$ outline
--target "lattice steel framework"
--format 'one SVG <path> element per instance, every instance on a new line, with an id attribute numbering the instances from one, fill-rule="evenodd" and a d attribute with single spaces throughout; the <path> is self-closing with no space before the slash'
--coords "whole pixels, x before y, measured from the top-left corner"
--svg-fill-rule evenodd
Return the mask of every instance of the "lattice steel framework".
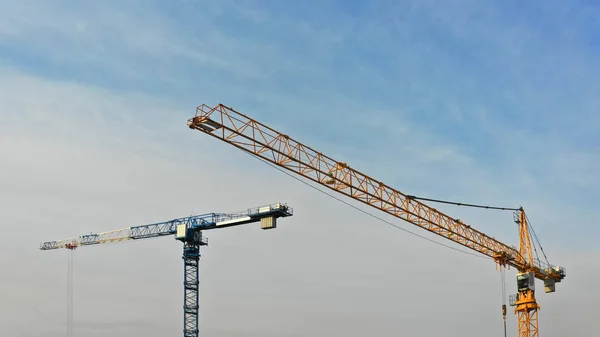
<path id="1" fill-rule="evenodd" d="M 83 235 L 68 239 L 43 242 L 40 246 L 40 250 L 52 250 L 63 248 L 72 250 L 76 247 L 132 240 L 145 239 L 169 235 L 175 235 L 176 239 L 183 242 L 184 280 L 184 303 L 183 307 L 184 317 L 184 337 L 197 337 L 199 332 L 198 326 L 199 296 L 199 269 L 200 247 L 208 244 L 208 240 L 202 236 L 202 231 L 241 225 L 250 223 L 261 222 L 261 229 L 270 229 L 276 227 L 276 218 L 293 216 L 293 209 L 282 202 L 258 207 L 250 208 L 243 212 L 229 213 L 215 213 L 179 218 L 163 222 L 146 225 L 136 226 L 100 233 Z M 72 316 L 72 312 L 67 312 L 68 316 Z"/>
<path id="2" fill-rule="evenodd" d="M 173 219 L 168 221 L 145 225 L 135 226 L 105 232 L 83 235 L 73 238 L 43 242 L 40 246 L 40 250 L 51 250 L 55 249 L 100 244 L 130 240 L 134 240 L 151 238 L 175 234 L 177 230 L 177 226 L 183 224 L 190 228 L 201 228 L 204 230 L 228 226 L 226 225 L 219 226 L 216 224 L 228 222 L 238 225 L 246 223 L 259 221 L 264 215 L 258 210 L 265 207 L 270 207 L 270 211 L 277 212 L 276 206 L 285 204 L 278 203 L 266 206 L 250 208 L 243 212 L 229 213 L 210 213 L 206 214 Z M 292 212 L 291 207 L 288 212 Z M 234 221 L 236 220 L 245 220 L 243 221 Z"/>
<path id="3" fill-rule="evenodd" d="M 534 290 L 528 290 L 517 294 L 518 298 L 516 304 L 515 313 L 517 314 L 518 324 L 518 337 L 539 337 L 538 314 L 539 305 L 536 302 Z"/>
<path id="4" fill-rule="evenodd" d="M 212 136 L 260 158 L 349 197 L 415 225 L 491 258 L 502 267 L 511 266 L 522 272 L 532 272 L 535 277 L 544 281 L 559 282 L 565 277 L 565 269 L 533 258 L 527 222 L 523 220 L 520 224 L 520 249 L 501 242 L 473 228 L 469 225 L 417 200 L 351 167 L 347 163 L 336 160 L 227 106 L 221 104 L 211 107 L 203 104 L 197 107 L 195 116 L 188 120 L 188 127 Z M 520 207 L 518 216 L 525 220 L 525 211 Z M 536 312 L 535 326 L 537 326 L 537 307 L 526 309 Z M 517 306 L 516 311 L 521 313 L 524 307 Z M 530 298 L 535 302 L 532 289 Z M 526 336 L 537 336 L 537 328 L 535 334 Z"/>
<path id="5" fill-rule="evenodd" d="M 200 246 L 206 244 L 206 242 L 201 240 L 190 242 L 184 242 L 184 251 L 183 255 L 184 265 L 184 304 L 183 308 L 184 312 L 184 337 L 197 337 L 199 332 L 198 326 L 199 316 L 199 268 Z"/>

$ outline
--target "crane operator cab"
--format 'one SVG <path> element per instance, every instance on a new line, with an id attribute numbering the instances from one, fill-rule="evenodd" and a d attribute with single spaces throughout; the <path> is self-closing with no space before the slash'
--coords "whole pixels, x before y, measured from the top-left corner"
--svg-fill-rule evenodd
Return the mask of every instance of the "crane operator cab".
<path id="1" fill-rule="evenodd" d="M 535 279 L 534 274 L 533 272 L 530 272 L 526 273 L 518 273 L 517 276 L 517 288 L 519 292 L 525 291 L 527 290 L 531 290 L 535 291 Z"/>

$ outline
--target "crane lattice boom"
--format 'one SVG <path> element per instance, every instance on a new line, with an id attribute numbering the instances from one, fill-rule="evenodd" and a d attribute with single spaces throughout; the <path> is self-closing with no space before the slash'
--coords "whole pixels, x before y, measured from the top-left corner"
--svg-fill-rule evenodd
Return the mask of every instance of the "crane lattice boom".
<path id="1" fill-rule="evenodd" d="M 566 275 L 565 269 L 533 258 L 529 225 L 523 208 L 517 209 L 515 220 L 519 226 L 520 236 L 520 245 L 518 250 L 513 246 L 509 246 L 436 209 L 421 202 L 414 197 L 405 194 L 351 167 L 346 163 L 335 160 L 223 104 L 212 107 L 202 105 L 197 107 L 195 116 L 188 120 L 188 127 L 200 131 L 230 144 L 260 158 L 331 189 L 459 244 L 491 258 L 502 267 L 513 266 L 518 270 L 517 279 L 518 292 L 511 300 L 519 319 L 519 337 L 538 337 L 537 311 L 540 306 L 536 303 L 534 278 L 543 279 L 546 292 L 554 292 L 556 282 L 560 282 Z M 503 303 L 502 310 L 505 318 L 506 307 Z"/>
<path id="2" fill-rule="evenodd" d="M 151 224 L 129 227 L 105 232 L 83 235 L 73 238 L 44 242 L 40 246 L 40 250 L 49 250 L 115 242 L 130 240 L 136 240 L 176 234 L 178 225 L 186 225 L 187 228 L 199 228 L 203 230 L 233 226 L 258 221 L 263 218 L 266 212 L 270 212 L 279 211 L 285 209 L 287 213 L 293 210 L 286 205 L 281 203 L 274 204 L 248 209 L 247 211 L 232 213 L 211 213 L 180 218 L 173 219 L 168 221 Z"/>
<path id="3" fill-rule="evenodd" d="M 220 104 L 214 107 L 202 105 L 197 108 L 195 117 L 188 120 L 188 126 L 192 128 L 224 141 L 234 146 L 327 187 L 434 233 L 492 258 L 503 265 L 509 265 L 521 270 L 531 271 L 541 280 L 550 279 L 560 281 L 562 277 L 558 269 L 520 253 L 515 247 L 507 245 L 438 210 L 419 201 L 385 184 L 362 173 L 343 162 L 337 161 L 227 106 Z"/>

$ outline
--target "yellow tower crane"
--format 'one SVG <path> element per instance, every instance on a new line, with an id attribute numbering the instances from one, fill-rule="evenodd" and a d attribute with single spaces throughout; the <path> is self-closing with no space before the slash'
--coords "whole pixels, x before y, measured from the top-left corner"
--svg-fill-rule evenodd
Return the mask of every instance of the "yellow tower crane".
<path id="1" fill-rule="evenodd" d="M 519 250 L 479 231 L 461 221 L 443 213 L 419 200 L 439 201 L 439 200 L 420 198 L 405 194 L 351 167 L 346 163 L 337 161 L 223 104 L 219 104 L 213 107 L 202 105 L 197 107 L 195 116 L 188 120 L 188 127 L 200 131 L 223 141 L 260 158 L 349 197 L 429 231 L 493 259 L 501 269 L 512 266 L 517 269 L 517 285 L 518 293 L 510 297 L 510 304 L 514 306 L 518 319 L 518 337 L 538 337 L 538 305 L 535 295 L 535 279 L 543 280 L 546 293 L 555 292 L 555 282 L 561 282 L 566 276 L 566 269 L 534 258 L 528 220 L 523 208 L 515 209 L 515 221 L 519 226 Z M 506 316 L 506 307 L 503 303 L 502 308 L 504 319 Z"/>

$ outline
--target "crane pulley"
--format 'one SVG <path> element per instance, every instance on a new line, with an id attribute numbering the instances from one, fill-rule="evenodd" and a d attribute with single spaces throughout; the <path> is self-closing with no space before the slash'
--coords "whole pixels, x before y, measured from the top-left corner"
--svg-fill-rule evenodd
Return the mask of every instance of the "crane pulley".
<path id="1" fill-rule="evenodd" d="M 533 279 L 544 280 L 546 292 L 554 292 L 556 282 L 562 281 L 566 275 L 566 269 L 533 258 L 528 222 L 523 208 L 515 209 L 519 226 L 520 240 L 519 249 L 501 242 L 446 214 L 404 193 L 349 166 L 346 162 L 338 161 L 233 109 L 222 104 L 211 107 L 204 104 L 197 107 L 195 116 L 189 119 L 187 123 L 189 128 L 202 132 L 225 142 L 235 147 L 353 199 L 392 215 L 491 258 L 501 267 L 513 267 L 517 269 L 518 294 L 514 298 L 515 311 L 519 318 L 519 336 L 538 336 L 537 315 L 538 306 L 534 294 L 535 289 Z"/>

